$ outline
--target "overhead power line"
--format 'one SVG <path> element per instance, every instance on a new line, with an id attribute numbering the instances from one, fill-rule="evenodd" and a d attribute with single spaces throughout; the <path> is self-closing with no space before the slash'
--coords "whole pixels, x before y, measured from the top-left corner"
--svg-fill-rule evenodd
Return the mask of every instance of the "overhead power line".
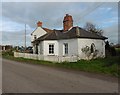
<path id="1" fill-rule="evenodd" d="M 80 16 L 80 19 L 84 18 L 85 16 L 89 16 L 87 15 L 91 13 L 100 7 L 102 4 L 103 6 L 103 2 L 99 2 L 99 4 L 97 1 L 97 4 L 95 6 L 87 8 L 85 12 L 81 13 L 84 15 Z M 86 13 L 86 11 L 87 11 L 87 12 Z"/>

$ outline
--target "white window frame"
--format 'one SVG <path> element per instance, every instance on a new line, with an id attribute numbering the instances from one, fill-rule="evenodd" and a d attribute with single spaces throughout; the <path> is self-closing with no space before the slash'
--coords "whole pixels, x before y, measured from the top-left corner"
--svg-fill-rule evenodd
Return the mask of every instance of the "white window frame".
<path id="1" fill-rule="evenodd" d="M 63 46 L 63 55 L 68 55 L 69 50 L 68 52 L 68 50 L 69 46 L 68 48 L 68 43 L 64 43 Z"/>
<path id="2" fill-rule="evenodd" d="M 49 43 L 48 46 L 48 54 L 50 55 L 54 55 L 55 51 L 55 44 L 53 43 Z M 51 46 L 51 53 L 50 52 L 50 45 L 53 45 L 53 49 L 52 48 Z M 52 51 L 53 50 L 53 53 Z"/>

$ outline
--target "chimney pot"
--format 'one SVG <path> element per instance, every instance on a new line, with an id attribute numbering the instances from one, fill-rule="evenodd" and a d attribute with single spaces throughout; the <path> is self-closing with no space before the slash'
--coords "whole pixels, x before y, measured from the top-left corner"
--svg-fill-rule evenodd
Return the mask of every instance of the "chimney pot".
<path id="1" fill-rule="evenodd" d="M 63 27 L 64 29 L 62 30 L 67 31 L 72 27 L 73 27 L 73 20 L 71 15 L 67 14 L 66 15 L 64 18 L 63 23 Z"/>
<path id="2" fill-rule="evenodd" d="M 42 27 L 42 22 L 38 21 L 37 23 L 37 27 Z"/>

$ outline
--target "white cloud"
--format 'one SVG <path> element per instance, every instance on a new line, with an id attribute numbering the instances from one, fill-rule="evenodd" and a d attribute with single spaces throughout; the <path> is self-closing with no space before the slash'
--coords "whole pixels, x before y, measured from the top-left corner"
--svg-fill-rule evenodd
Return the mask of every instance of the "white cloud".
<path id="1" fill-rule="evenodd" d="M 89 3 L 39 3 L 41 2 L 33 3 L 25 3 L 21 2 L 23 3 L 3 3 L 3 16 L 7 17 L 5 18 L 10 18 L 11 20 L 16 22 L 19 23 L 24 23 L 29 24 L 30 27 L 35 27 L 38 20 L 42 20 L 43 22 L 43 26 L 50 28 L 57 27 L 62 27 L 62 23 L 63 17 L 66 13 L 68 13 L 72 15 L 74 19 L 74 23 L 76 24 L 79 23 L 80 20 L 84 18 L 84 17 L 88 15 L 93 11 L 97 9 L 97 7 L 102 6 L 100 5 L 104 3 L 95 3 L 97 2 Z"/>
<path id="2" fill-rule="evenodd" d="M 23 31 L 15 32 L 14 30 L 13 32 L 3 31 L 2 36 L 2 40 L 4 43 L 5 44 L 18 45 L 23 45 L 24 47 L 25 39 L 25 35 Z M 30 44 L 30 36 L 28 32 L 27 32 L 26 36 L 26 40 L 28 47 Z"/>
<path id="3" fill-rule="evenodd" d="M 69 14 L 73 15 L 74 25 L 83 25 L 87 22 L 92 22 L 98 25 L 99 26 L 105 26 L 105 24 L 108 28 L 110 22 L 113 26 L 116 22 L 117 24 L 117 10 L 116 3 L 105 3 L 91 2 L 87 3 L 83 2 L 83 3 L 76 2 L 76 4 L 75 1 L 71 3 L 60 3 L 56 2 L 52 3 L 32 2 L 34 3 L 28 2 L 20 2 L 22 3 L 8 2 L 9 3 L 3 2 L 2 5 L 3 26 L 0 25 L 3 29 L 3 31 L 7 31 L 4 35 L 9 40 L 5 41 L 6 43 L 10 41 L 10 39 L 12 39 L 8 34 L 12 32 L 13 32 L 13 35 L 17 35 L 15 32 L 19 34 L 19 32 L 24 33 L 24 25 L 27 24 L 28 34 L 30 37 L 30 33 L 36 28 L 36 22 L 39 20 L 43 22 L 43 27 L 51 28 L 52 29 L 57 28 L 62 29 L 63 23 L 63 18 L 67 12 Z M 106 9 L 106 11 L 102 11 L 102 9 Z M 13 40 L 13 42 L 15 38 L 18 40 L 16 36 Z M 99 10 L 101 7 L 101 11 Z M 28 40 L 29 42 L 31 41 L 29 40 Z M 13 37 L 11 34 L 10 35 Z M 23 0 L 19 0 L 21 1 Z M 106 18 L 105 16 L 106 14 Z M 108 33 L 107 31 L 106 33 Z M 115 40 L 114 38 L 113 40 Z M 19 36 L 18 37 L 19 39 Z"/>
<path id="4" fill-rule="evenodd" d="M 108 38 L 110 42 L 117 44 L 118 42 L 118 25 L 116 24 L 117 25 L 113 25 L 104 29 L 104 36 L 105 34 Z"/>
<path id="5" fill-rule="evenodd" d="M 25 30 L 25 24 L 23 24 L 11 21 L 7 19 L 6 19 L 2 21 L 2 25 L 0 27 L 2 27 L 1 31 L 6 31 L 11 32 L 16 31 L 17 32 Z M 33 29 L 28 25 L 26 25 L 26 29 L 29 31 L 33 31 Z"/>
<path id="6" fill-rule="evenodd" d="M 113 8 L 110 7 L 106 8 L 104 7 L 102 7 L 98 9 L 101 9 L 99 10 L 106 11 L 104 10 L 109 11 Z"/>

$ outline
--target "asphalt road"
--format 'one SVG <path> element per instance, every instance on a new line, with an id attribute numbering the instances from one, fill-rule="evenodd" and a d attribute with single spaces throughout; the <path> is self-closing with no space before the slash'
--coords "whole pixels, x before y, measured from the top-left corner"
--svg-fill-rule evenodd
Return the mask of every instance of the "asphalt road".
<path id="1" fill-rule="evenodd" d="M 117 93 L 118 91 L 118 87 L 117 78 L 114 78 L 105 76 L 101 76 L 88 73 L 81 72 L 79 71 L 75 71 L 63 69 L 56 68 L 40 65 L 29 64 L 12 61 L 4 59 L 2 61 L 2 71 L 2 92 L 5 93 Z"/>

